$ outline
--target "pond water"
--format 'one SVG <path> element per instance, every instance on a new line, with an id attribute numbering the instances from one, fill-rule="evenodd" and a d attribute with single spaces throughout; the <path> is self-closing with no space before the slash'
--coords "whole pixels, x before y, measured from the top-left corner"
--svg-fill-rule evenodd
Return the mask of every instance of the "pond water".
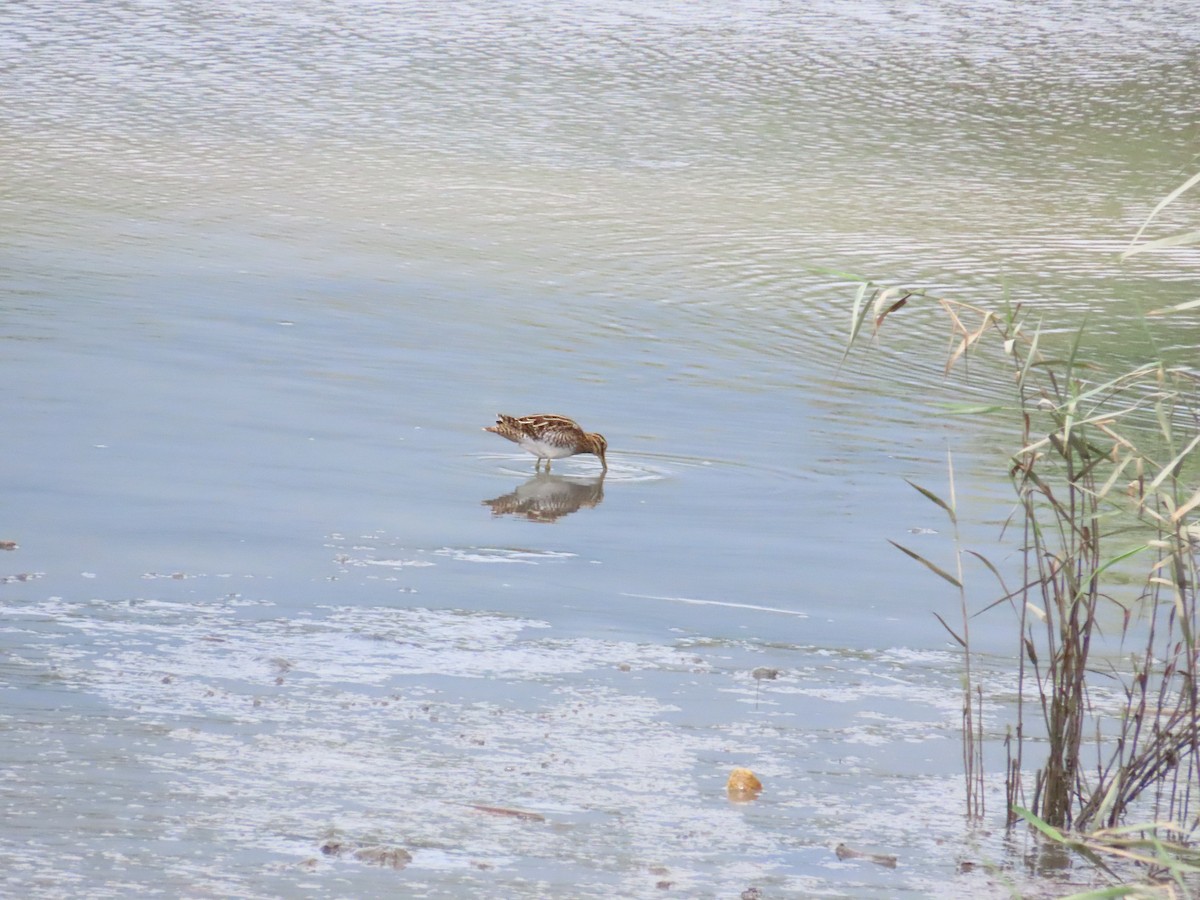
<path id="1" fill-rule="evenodd" d="M 945 380 L 945 324 L 921 308 L 843 361 L 855 284 L 832 271 L 933 288 L 967 300 L 1034 304 L 1051 329 L 1071 329 L 1087 311 L 1093 352 L 1107 363 L 1140 362 L 1151 345 L 1187 359 L 1200 341 L 1195 320 L 1148 332 L 1142 312 L 1195 298 L 1195 253 L 1116 260 L 1144 216 L 1194 167 L 1193 71 L 1200 25 L 1190 4 L 1041 4 L 515 3 L 371 4 L 304 1 L 286 4 L 12 3 L 0 10 L 0 148 L 6 173 L 0 204 L 0 376 L 4 404 L 0 520 L 0 641 L 0 886 L 17 896 L 739 896 L 1008 896 L 1005 882 L 967 864 L 1002 859 L 1002 705 L 989 705 L 990 818 L 982 832 L 965 825 L 959 732 L 960 659 L 932 612 L 955 617 L 958 597 L 887 544 L 889 538 L 948 561 L 946 523 L 903 479 L 945 491 L 947 453 L 954 453 L 965 540 L 1006 560 L 1016 551 L 997 537 L 1010 505 L 1003 461 L 1018 433 L 1007 422 L 940 418 L 939 404 L 964 397 L 1007 399 L 1005 384 L 983 369 Z M 566 413 L 609 439 L 608 476 L 589 455 L 560 461 L 538 478 L 532 457 L 481 429 L 499 414 Z M 1012 623 L 1001 611 L 972 624 L 983 676 L 998 696 L 1011 691 Z M 733 766 L 753 768 L 766 787 L 755 802 L 730 802 L 724 783 Z M 837 844 L 897 857 L 895 868 L 836 856 Z M 1186 202 L 1170 210 L 1152 237 L 1197 218 Z"/>

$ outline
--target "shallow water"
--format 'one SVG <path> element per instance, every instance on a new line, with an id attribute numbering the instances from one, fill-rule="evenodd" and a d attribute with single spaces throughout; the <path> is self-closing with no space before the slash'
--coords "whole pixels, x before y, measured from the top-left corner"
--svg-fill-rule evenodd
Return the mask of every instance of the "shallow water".
<path id="1" fill-rule="evenodd" d="M 937 417 L 946 400 L 1007 397 L 987 370 L 945 381 L 943 325 L 922 309 L 841 363 L 854 287 L 833 269 L 996 303 L 1002 295 L 1037 305 L 1052 329 L 1089 310 L 1097 357 L 1139 362 L 1152 338 L 1187 360 L 1199 336 L 1184 320 L 1158 335 L 1142 329 L 1141 312 L 1193 298 L 1195 255 L 1182 251 L 1119 264 L 1115 256 L 1156 202 L 1191 172 L 1189 69 L 1199 28 L 1190 7 L 965 6 L 877 7 L 693 4 L 647 11 L 642 4 L 363 6 L 346 2 L 263 7 L 121 5 L 84 12 L 25 2 L 0 10 L 0 148 L 9 178 L 0 206 L 3 539 L 20 547 L 0 556 L 0 792 L 12 814 L 0 830 L 0 884 L 22 896 L 373 896 L 663 896 L 735 896 L 753 884 L 767 896 L 1007 896 L 1006 890 L 959 863 L 1002 859 L 1000 796 L 991 796 L 992 831 L 963 838 L 957 657 L 931 612 L 956 617 L 957 597 L 886 545 L 889 538 L 949 561 L 945 522 L 902 479 L 944 490 L 947 451 L 954 452 L 965 539 L 1006 561 L 1016 551 L 996 539 L 1009 505 L 1002 462 L 1008 425 Z M 543 478 L 519 449 L 479 430 L 499 413 L 568 413 L 610 440 L 608 477 L 590 456 L 561 461 Z M 1006 697 L 1011 678 L 1009 621 L 998 613 L 971 624 L 990 686 Z M 767 787 L 755 803 L 730 803 L 723 782 L 737 765 L 754 768 Z M 354 848 L 403 847 L 413 859 L 401 872 L 355 859 Z M 988 709 L 990 772 L 1002 772 L 1003 706 Z M 895 870 L 835 856 L 837 843 L 900 857 Z M 477 807 L 518 807 L 541 820 L 499 815 Z M 1186 202 L 1162 223 L 1189 221 Z"/>

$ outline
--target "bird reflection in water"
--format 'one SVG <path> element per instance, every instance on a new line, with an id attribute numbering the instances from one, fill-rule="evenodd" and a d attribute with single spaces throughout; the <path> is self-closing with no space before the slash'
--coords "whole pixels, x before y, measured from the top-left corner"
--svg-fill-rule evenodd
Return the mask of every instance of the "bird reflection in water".
<path id="1" fill-rule="evenodd" d="M 490 507 L 494 516 L 511 515 L 525 518 L 535 522 L 553 522 L 584 507 L 593 508 L 603 500 L 603 474 L 599 478 L 586 480 L 542 473 L 529 479 L 507 494 L 482 502 Z"/>

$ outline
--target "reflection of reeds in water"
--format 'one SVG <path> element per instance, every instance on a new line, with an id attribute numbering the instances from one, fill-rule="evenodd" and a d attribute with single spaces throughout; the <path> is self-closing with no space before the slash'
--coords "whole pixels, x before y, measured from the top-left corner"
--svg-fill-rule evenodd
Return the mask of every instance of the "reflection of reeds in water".
<path id="1" fill-rule="evenodd" d="M 494 516 L 510 515 L 523 517 L 534 522 L 553 522 L 584 507 L 595 507 L 603 500 L 603 478 L 584 480 L 540 473 L 508 493 L 482 503 L 490 507 Z"/>

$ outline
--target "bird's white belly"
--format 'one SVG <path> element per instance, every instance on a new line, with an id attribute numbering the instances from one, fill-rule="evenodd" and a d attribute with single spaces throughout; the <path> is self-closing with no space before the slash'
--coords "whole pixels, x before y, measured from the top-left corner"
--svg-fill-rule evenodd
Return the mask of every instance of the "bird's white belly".
<path id="1" fill-rule="evenodd" d="M 524 438 L 518 443 L 523 449 L 541 459 L 561 459 L 575 454 L 575 448 L 568 445 L 554 444 L 528 438 Z"/>

